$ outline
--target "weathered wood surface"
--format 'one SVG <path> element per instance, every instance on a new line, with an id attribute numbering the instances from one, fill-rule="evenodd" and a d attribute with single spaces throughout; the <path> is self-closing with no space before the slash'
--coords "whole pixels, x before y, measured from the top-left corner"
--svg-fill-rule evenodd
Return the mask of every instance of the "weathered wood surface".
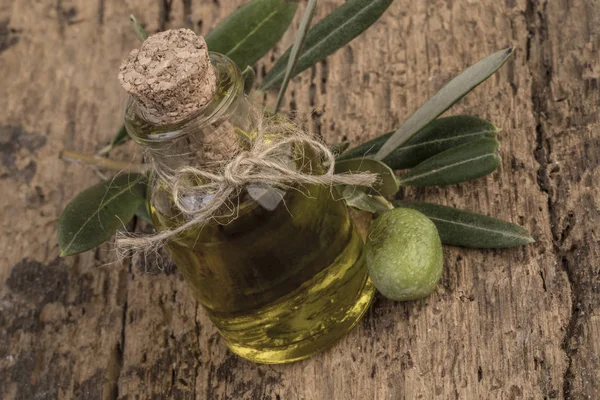
<path id="1" fill-rule="evenodd" d="M 451 113 L 468 113 L 488 118 L 501 128 L 503 167 L 485 180 L 439 189 L 406 190 L 403 195 L 478 211 L 521 224 L 531 231 L 538 242 L 528 247 L 501 251 L 476 251 L 446 247 L 444 276 L 434 295 L 423 301 L 397 304 L 379 297 L 363 322 L 332 349 L 310 360 L 282 366 L 258 366 L 231 355 L 173 267 L 149 271 L 143 262 L 115 262 L 109 246 L 75 257 L 59 259 L 55 232 L 58 215 L 68 200 L 98 177 L 88 168 L 61 162 L 57 155 L 62 148 L 92 153 L 106 144 L 119 125 L 125 97 L 115 77 L 120 60 L 138 43 L 126 20 L 133 11 L 150 31 L 185 26 L 204 34 L 244 0 L 203 0 L 3 0 L 0 5 L 0 63 L 2 95 L 0 99 L 0 262 L 0 397 L 8 399 L 185 398 L 210 399 L 375 399 L 598 398 L 600 391 L 600 277 L 598 234 L 600 202 L 600 5 L 597 0 L 458 0 L 396 1 L 382 19 L 357 40 L 291 83 L 286 107 L 297 112 L 297 118 L 332 143 L 348 138 L 357 143 L 398 126 L 414 109 L 463 68 L 487 54 L 510 45 L 519 46 L 516 56 L 498 74 L 453 108 Z M 343 1 L 324 0 L 318 4 L 318 19 Z M 274 52 L 278 55 L 293 39 L 293 28 Z M 273 60 L 268 57 L 258 65 L 259 77 Z M 122 159 L 131 159 L 134 146 L 119 152 Z"/>

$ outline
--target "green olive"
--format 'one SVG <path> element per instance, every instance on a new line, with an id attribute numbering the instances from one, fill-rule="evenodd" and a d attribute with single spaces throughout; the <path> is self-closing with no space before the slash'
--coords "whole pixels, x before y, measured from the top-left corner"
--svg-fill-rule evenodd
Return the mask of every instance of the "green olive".
<path id="1" fill-rule="evenodd" d="M 432 221 L 421 213 L 415 210 L 403 208 L 397 208 L 385 212 L 375 219 L 370 227 L 365 248 L 367 264 L 370 276 L 377 289 L 386 297 L 398 301 L 414 300 L 425 297 L 432 293 L 442 274 L 443 260 L 442 244 L 436 228 Z"/>

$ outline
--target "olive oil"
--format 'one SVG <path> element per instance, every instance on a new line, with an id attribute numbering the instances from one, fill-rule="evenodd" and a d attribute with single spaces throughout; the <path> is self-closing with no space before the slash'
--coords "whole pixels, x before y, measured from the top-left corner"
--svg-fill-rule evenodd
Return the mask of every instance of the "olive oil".
<path id="1" fill-rule="evenodd" d="M 281 197 L 266 204 L 250 194 L 250 187 L 229 203 L 230 207 L 217 221 L 189 229 L 168 242 L 166 246 L 181 273 L 232 351 L 252 361 L 263 363 L 284 363 L 306 358 L 329 346 L 346 333 L 358 322 L 368 307 L 374 293 L 374 287 L 368 277 L 362 240 L 352 222 L 344 202 L 333 198 L 330 187 L 313 185 L 274 191 Z M 236 132 L 251 132 L 254 124 L 243 91 L 243 82 L 239 71 L 229 58 L 211 52 L 211 57 L 217 76 L 217 90 L 213 99 L 202 112 L 176 126 L 156 126 L 144 119 L 133 99 L 128 106 L 125 121 L 130 136 L 148 150 L 154 162 L 172 169 L 187 165 L 203 166 L 202 152 L 203 144 L 198 138 L 215 131 L 214 137 L 221 137 L 222 129 L 234 128 Z M 173 195 L 166 184 L 156 177 L 151 184 L 149 205 L 156 230 L 167 229 L 190 220 L 173 205 Z M 300 164 L 317 166 L 316 158 L 311 157 L 311 162 Z M 189 200 L 202 205 L 202 197 Z M 240 137 L 241 146 L 248 138 Z"/>
<path id="2" fill-rule="evenodd" d="M 198 230 L 168 244 L 169 252 L 197 298 L 202 304 L 232 351 L 255 362 L 268 363 L 288 362 L 308 357 L 330 345 L 354 326 L 369 306 L 374 289 L 368 278 L 362 249 L 363 243 L 350 218 L 344 203 L 333 199 L 328 188 L 314 186 L 306 189 L 309 193 L 291 190 L 274 210 L 270 211 L 251 201 L 242 205 L 238 217 L 227 225 L 214 224 Z M 171 219 L 152 206 L 153 219 L 157 228 L 171 226 Z"/>

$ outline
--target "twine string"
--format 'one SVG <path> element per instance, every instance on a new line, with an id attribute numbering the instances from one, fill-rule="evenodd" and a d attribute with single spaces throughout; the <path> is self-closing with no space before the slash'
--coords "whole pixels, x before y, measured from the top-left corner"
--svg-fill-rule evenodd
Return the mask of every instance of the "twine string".
<path id="1" fill-rule="evenodd" d="M 231 200 L 241 194 L 242 190 L 250 184 L 257 184 L 286 189 L 304 185 L 349 185 L 370 187 L 378 180 L 378 175 L 370 173 L 351 173 L 335 174 L 335 156 L 327 146 L 287 121 L 283 123 L 273 118 L 265 119 L 259 122 L 256 134 L 248 150 L 240 151 L 229 160 L 215 168 L 207 169 L 190 166 L 186 166 L 173 171 L 153 161 L 152 168 L 158 178 L 165 182 L 171 193 L 176 209 L 188 217 L 188 221 L 169 229 L 161 230 L 151 235 L 134 235 L 121 232 L 116 239 L 117 249 L 123 252 L 136 251 L 145 252 L 155 250 L 169 240 L 193 227 L 200 227 L 211 221 L 219 222 L 235 216 L 236 208 Z M 305 152 L 313 152 L 326 168 L 322 174 L 315 174 L 315 169 L 310 165 L 296 166 L 297 161 L 306 162 Z M 296 157 L 291 156 L 295 150 L 301 153 Z M 230 214 L 224 215 L 225 208 L 230 210 Z"/>

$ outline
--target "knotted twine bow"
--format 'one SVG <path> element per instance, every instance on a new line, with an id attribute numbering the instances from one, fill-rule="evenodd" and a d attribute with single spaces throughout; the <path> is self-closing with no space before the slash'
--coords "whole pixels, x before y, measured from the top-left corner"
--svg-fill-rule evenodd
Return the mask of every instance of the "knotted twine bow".
<path id="1" fill-rule="evenodd" d="M 226 216 L 234 216 L 237 209 L 230 199 L 237 197 L 250 184 L 257 184 L 279 188 L 293 188 L 303 185 L 349 185 L 370 187 L 378 180 L 378 175 L 370 173 L 352 173 L 334 174 L 335 157 L 329 148 L 285 119 L 264 117 L 260 120 L 249 149 L 239 152 L 231 159 L 221 164 L 218 168 L 204 169 L 188 166 L 172 171 L 154 162 L 153 169 L 156 176 L 166 183 L 172 194 L 174 204 L 178 210 L 188 217 L 188 221 L 169 229 L 162 230 L 152 235 L 138 236 L 122 233 L 117 236 L 117 248 L 123 251 L 135 250 L 144 252 L 155 250 L 170 239 L 193 227 L 201 226 L 213 220 L 219 222 L 226 207 L 232 212 Z M 327 169 L 321 174 L 314 174 L 322 169 L 304 165 L 297 166 L 296 160 L 305 163 L 316 160 L 322 160 L 322 165 Z M 312 158 L 305 156 L 308 152 L 317 156 Z M 294 148 L 299 154 L 293 158 Z"/>

